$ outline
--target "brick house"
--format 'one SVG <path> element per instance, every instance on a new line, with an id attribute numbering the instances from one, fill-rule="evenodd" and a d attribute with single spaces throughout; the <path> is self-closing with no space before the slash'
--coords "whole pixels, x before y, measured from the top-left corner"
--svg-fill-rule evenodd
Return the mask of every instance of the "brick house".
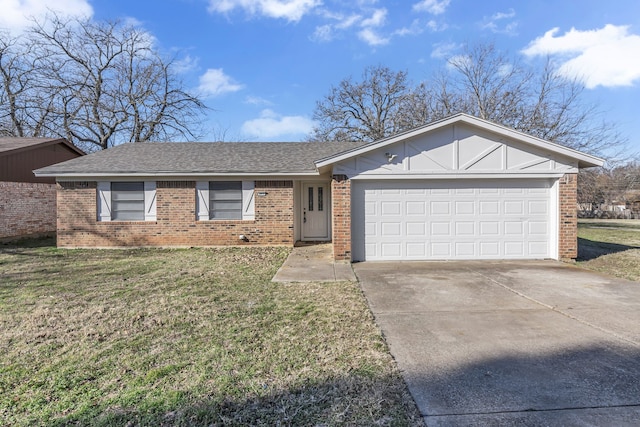
<path id="1" fill-rule="evenodd" d="M 332 241 L 336 260 L 509 259 L 574 259 L 577 253 L 576 180 L 579 168 L 601 166 L 603 160 L 464 114 L 459 114 L 404 133 L 370 143 L 150 143 L 124 145 L 35 171 L 37 176 L 56 177 L 58 188 L 58 246 L 67 247 L 257 245 L 292 245 L 297 241 Z"/>
<path id="2" fill-rule="evenodd" d="M 0 139 L 0 240 L 10 240 L 22 237 L 51 234 L 56 231 L 56 192 L 55 179 L 51 177 L 37 177 L 33 174 L 33 170 L 82 156 L 84 153 L 64 139 L 58 138 L 27 138 L 5 137 Z"/>

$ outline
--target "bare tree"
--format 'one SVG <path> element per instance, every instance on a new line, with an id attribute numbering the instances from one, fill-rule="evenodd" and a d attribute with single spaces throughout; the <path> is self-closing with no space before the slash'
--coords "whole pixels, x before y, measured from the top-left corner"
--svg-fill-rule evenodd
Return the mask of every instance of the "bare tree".
<path id="1" fill-rule="evenodd" d="M 618 134 L 613 125 L 604 121 L 597 106 L 586 103 L 583 98 L 584 87 L 579 81 L 566 78 L 556 72 L 549 58 L 541 69 L 526 66 L 495 48 L 492 43 L 465 47 L 462 53 L 448 59 L 448 71 L 441 72 L 430 87 L 431 110 L 434 116 L 448 115 L 458 112 L 465 112 L 571 148 L 610 157 L 618 155 L 617 150 L 627 142 Z"/>
<path id="2" fill-rule="evenodd" d="M 578 201 L 581 206 L 582 210 L 597 209 L 603 204 L 624 203 L 636 201 L 640 195 L 640 164 L 634 161 L 608 168 L 590 169 L 581 171 L 579 176 L 578 195 Z"/>
<path id="3" fill-rule="evenodd" d="M 105 149 L 124 142 L 141 142 L 155 140 L 196 139 L 200 131 L 199 119 L 206 107 L 198 97 L 188 92 L 174 70 L 172 59 L 166 59 L 155 49 L 152 37 L 146 32 L 134 26 L 120 22 L 97 22 L 82 18 L 64 19 L 52 14 L 45 22 L 36 22 L 21 43 L 4 35 L 0 35 L 0 75 L 3 79 L 1 96 L 0 125 L 4 133 L 19 136 L 62 136 L 86 151 Z"/>
<path id="4" fill-rule="evenodd" d="M 602 120 L 602 115 L 595 105 L 588 105 L 583 98 L 583 87 L 577 80 L 570 80 L 558 74 L 549 59 L 541 69 L 526 65 L 496 49 L 493 44 L 482 44 L 474 46 L 468 46 L 459 54 L 450 58 L 445 68 L 438 71 L 428 80 L 412 87 L 406 72 L 393 72 L 384 66 L 366 68 L 361 82 L 354 82 L 352 78 L 344 80 L 317 103 L 313 118 L 319 122 L 311 137 L 317 140 L 358 140 L 371 141 L 461 112 L 469 114 L 507 126 L 543 139 L 602 156 L 615 157 L 626 142 L 616 131 L 613 125 Z"/>
<path id="5" fill-rule="evenodd" d="M 410 104 L 411 90 L 406 71 L 393 72 L 390 68 L 381 66 L 373 66 L 365 68 L 361 81 L 355 81 L 350 77 L 341 81 L 337 87 L 332 87 L 329 94 L 317 102 L 313 117 L 319 124 L 313 131 L 311 139 L 323 141 L 331 140 L 340 141 L 372 141 L 403 130 L 404 116 L 404 109 Z"/>
<path id="6" fill-rule="evenodd" d="M 5 32 L 0 32 L 0 136 L 16 136 L 20 137 L 31 136 L 40 136 L 46 132 L 46 126 L 52 101 L 51 93 L 37 90 L 38 80 L 40 74 L 33 63 L 32 52 L 33 47 L 28 39 L 20 40 Z"/>

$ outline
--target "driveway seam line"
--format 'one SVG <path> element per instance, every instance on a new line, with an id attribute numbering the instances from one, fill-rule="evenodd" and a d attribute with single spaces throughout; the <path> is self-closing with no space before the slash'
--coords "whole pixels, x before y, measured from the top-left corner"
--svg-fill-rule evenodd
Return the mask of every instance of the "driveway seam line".
<path id="1" fill-rule="evenodd" d="M 472 269 L 467 267 L 466 270 L 470 272 L 475 273 L 485 278 L 491 282 L 519 296 L 549 309 L 566 317 L 576 321 L 594 329 L 604 333 L 624 342 L 632 344 L 637 347 L 640 347 L 640 343 L 619 335 L 612 331 L 601 327 L 584 320 L 536 299 L 528 296 L 491 277 L 484 274 L 480 271 Z"/>
<path id="2" fill-rule="evenodd" d="M 630 408 L 640 407 L 640 403 L 633 404 L 627 404 L 603 406 L 584 406 L 560 408 L 540 409 L 533 409 L 509 410 L 499 411 L 477 412 L 450 413 L 444 414 L 422 415 L 425 417 L 431 418 L 440 417 L 463 416 L 488 415 L 523 413 L 539 413 L 561 411 L 587 410 L 594 409 Z"/>

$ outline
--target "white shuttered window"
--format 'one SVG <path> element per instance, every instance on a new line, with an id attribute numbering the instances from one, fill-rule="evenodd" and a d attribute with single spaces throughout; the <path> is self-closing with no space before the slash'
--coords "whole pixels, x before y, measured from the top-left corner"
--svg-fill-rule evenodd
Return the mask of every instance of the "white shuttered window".
<path id="1" fill-rule="evenodd" d="M 198 220 L 252 220 L 255 218 L 254 195 L 254 181 L 199 181 L 196 183 L 197 199 L 197 214 Z"/>
<path id="2" fill-rule="evenodd" d="M 156 183 L 149 181 L 139 182 L 97 182 L 97 217 L 98 221 L 156 221 Z"/>

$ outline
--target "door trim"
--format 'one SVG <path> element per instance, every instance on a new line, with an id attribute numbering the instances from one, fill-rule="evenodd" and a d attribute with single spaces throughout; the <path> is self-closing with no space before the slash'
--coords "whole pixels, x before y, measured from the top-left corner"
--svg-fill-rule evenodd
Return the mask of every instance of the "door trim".
<path id="1" fill-rule="evenodd" d="M 326 181 L 302 181 L 300 188 L 300 203 L 299 208 L 300 240 L 303 241 L 331 241 L 331 214 L 332 210 L 331 189 L 330 183 Z M 324 212 L 326 216 L 326 233 L 325 237 L 306 237 L 305 234 L 304 220 L 305 198 L 305 191 L 307 191 L 308 185 L 322 185 L 326 187 L 324 206 Z"/>

